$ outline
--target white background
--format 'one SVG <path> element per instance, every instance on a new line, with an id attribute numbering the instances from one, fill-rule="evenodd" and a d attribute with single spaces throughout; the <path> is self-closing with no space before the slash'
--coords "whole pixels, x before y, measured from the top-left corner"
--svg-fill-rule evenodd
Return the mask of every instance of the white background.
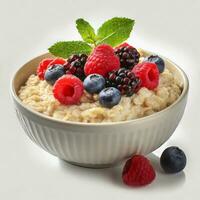
<path id="1" fill-rule="evenodd" d="M 48 0 L 0 0 L 0 125 L 0 200 L 36 200 L 97 199 L 164 199 L 178 200 L 191 199 L 195 200 L 200 199 L 198 192 L 200 185 L 200 133 L 198 123 L 200 119 L 199 109 L 200 95 L 200 43 L 199 39 L 200 33 L 200 0 L 194 0 L 124 0 L 93 0 L 89 1 L 63 0 L 52 1 Z M 157 52 L 173 60 L 185 70 L 190 80 L 190 93 L 186 111 L 180 124 L 172 137 L 154 154 L 150 155 L 157 170 L 157 178 L 153 184 L 143 188 L 129 188 L 123 185 L 120 178 L 122 165 L 114 168 L 97 170 L 81 168 L 64 163 L 55 157 L 45 152 L 31 142 L 23 132 L 15 116 L 9 94 L 9 82 L 13 72 L 30 59 L 46 51 L 50 45 L 59 40 L 69 40 L 80 39 L 75 27 L 74 21 L 79 17 L 83 17 L 91 22 L 96 28 L 105 20 L 115 16 L 124 16 L 136 19 L 136 24 L 130 40 L 133 45 Z M 188 160 L 187 166 L 182 173 L 175 175 L 166 175 L 161 172 L 158 166 L 158 159 L 155 155 L 159 156 L 164 148 L 170 145 L 178 145 L 186 152 Z"/>

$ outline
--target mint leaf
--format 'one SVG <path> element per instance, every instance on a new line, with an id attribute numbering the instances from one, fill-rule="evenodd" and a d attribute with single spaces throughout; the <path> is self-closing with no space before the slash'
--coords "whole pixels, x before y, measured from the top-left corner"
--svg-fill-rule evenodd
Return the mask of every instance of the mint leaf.
<path id="1" fill-rule="evenodd" d="M 92 47 L 86 43 L 82 41 L 62 41 L 58 42 L 53 45 L 48 49 L 50 53 L 54 55 L 55 56 L 64 57 L 62 58 L 67 58 L 72 55 L 75 54 L 80 54 L 85 53 L 83 54 L 88 54 L 92 51 Z"/>
<path id="2" fill-rule="evenodd" d="M 78 31 L 82 37 L 83 40 L 88 43 L 92 44 L 96 43 L 95 42 L 96 35 L 95 32 L 93 28 L 88 22 L 81 18 L 79 19 L 77 19 L 76 22 L 76 27 L 78 30 Z"/>
<path id="3" fill-rule="evenodd" d="M 133 27 L 135 21 L 131 19 L 125 18 L 116 17 L 107 21 L 98 29 L 97 33 L 97 37 L 98 39 L 97 44 L 101 44 L 104 43 L 108 44 L 112 46 L 115 46 L 121 43 L 127 39 L 129 37 Z"/>

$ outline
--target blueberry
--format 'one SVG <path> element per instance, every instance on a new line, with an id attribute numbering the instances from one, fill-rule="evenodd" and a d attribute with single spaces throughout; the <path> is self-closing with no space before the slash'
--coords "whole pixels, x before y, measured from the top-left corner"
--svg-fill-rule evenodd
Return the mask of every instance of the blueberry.
<path id="1" fill-rule="evenodd" d="M 105 87 L 105 81 L 104 77 L 98 74 L 90 74 L 90 75 L 86 77 L 83 83 L 84 87 L 87 92 L 91 94 L 98 93 Z"/>
<path id="2" fill-rule="evenodd" d="M 173 146 L 171 147 L 167 147 L 169 148 L 165 149 L 161 156 L 160 161 L 161 166 L 166 173 L 176 173 L 181 171 L 185 168 L 186 164 L 186 157 L 184 152 L 180 149 L 177 147 Z"/>
<path id="3" fill-rule="evenodd" d="M 165 68 L 165 64 L 163 59 L 157 55 L 152 55 L 150 56 L 144 59 L 146 60 L 143 61 L 147 62 L 151 62 L 156 64 L 160 73 L 162 73 L 163 72 Z"/>
<path id="4" fill-rule="evenodd" d="M 113 87 L 109 87 L 104 89 L 99 93 L 99 101 L 102 106 L 109 108 L 111 108 L 119 103 L 121 99 L 121 95 L 119 90 Z"/>
<path id="5" fill-rule="evenodd" d="M 54 65 L 53 65 L 46 70 L 44 77 L 47 82 L 52 85 L 56 82 L 56 80 L 65 74 L 65 70 L 63 66 L 64 65 L 56 64 Z"/>

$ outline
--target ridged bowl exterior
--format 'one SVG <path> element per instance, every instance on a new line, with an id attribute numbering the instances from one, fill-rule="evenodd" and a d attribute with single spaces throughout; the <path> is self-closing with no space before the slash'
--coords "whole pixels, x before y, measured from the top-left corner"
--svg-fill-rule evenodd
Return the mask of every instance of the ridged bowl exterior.
<path id="1" fill-rule="evenodd" d="M 48 152 L 58 157 L 74 164 L 89 167 L 102 167 L 112 165 L 123 160 L 133 154 L 139 153 L 140 154 L 147 154 L 158 148 L 160 146 L 170 137 L 176 128 L 183 114 L 187 100 L 188 84 L 185 93 L 175 104 L 160 112 L 144 118 L 124 122 L 104 124 L 91 124 L 67 122 L 58 121 L 49 117 L 46 117 L 31 110 L 25 107 L 16 96 L 15 91 L 12 91 L 12 95 L 17 115 L 18 118 L 25 132 L 32 141 Z"/>

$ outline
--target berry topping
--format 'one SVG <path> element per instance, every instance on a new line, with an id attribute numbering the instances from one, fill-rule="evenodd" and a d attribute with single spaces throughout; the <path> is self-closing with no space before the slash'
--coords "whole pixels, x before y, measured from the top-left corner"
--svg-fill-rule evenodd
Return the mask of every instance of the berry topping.
<path id="1" fill-rule="evenodd" d="M 48 59 L 43 59 L 39 64 L 38 68 L 37 69 L 37 74 L 40 80 L 44 80 L 44 76 L 45 72 L 48 67 L 48 65 L 54 60 L 50 58 L 46 58 Z"/>
<path id="2" fill-rule="evenodd" d="M 145 87 L 151 90 L 155 89 L 158 85 L 159 81 L 159 72 L 157 67 L 156 64 L 148 62 L 143 62 L 145 63 L 140 63 L 135 66 L 132 70 L 136 77 L 140 77 L 139 78 L 141 82 L 139 87 Z"/>
<path id="3" fill-rule="evenodd" d="M 129 45 L 129 44 L 125 42 L 125 43 L 120 44 L 119 46 L 115 47 L 115 51 L 116 50 L 122 47 L 130 47 L 132 45 Z"/>
<path id="4" fill-rule="evenodd" d="M 162 167 L 166 173 L 177 173 L 181 171 L 185 168 L 186 164 L 186 158 L 185 154 L 180 148 L 173 146 L 171 147 L 167 147 L 169 148 L 165 149 L 161 156 L 160 161 L 160 163 Z"/>
<path id="5" fill-rule="evenodd" d="M 121 98 L 120 91 L 117 89 L 113 87 L 109 87 L 104 89 L 99 93 L 99 101 L 101 105 L 105 107 L 110 108 L 116 105 L 120 102 Z"/>
<path id="6" fill-rule="evenodd" d="M 46 58 L 48 59 L 43 59 L 39 64 L 38 68 L 37 69 L 37 74 L 40 79 L 40 80 L 44 80 L 45 71 L 51 66 L 55 64 L 64 64 L 65 62 L 65 60 L 61 58 L 56 58 L 54 59 L 50 58 Z"/>
<path id="7" fill-rule="evenodd" d="M 50 62 L 48 67 L 52 66 L 50 65 L 58 64 L 63 65 L 66 61 L 64 59 L 60 58 L 55 58 L 51 63 Z"/>
<path id="8" fill-rule="evenodd" d="M 154 170 L 149 160 L 143 156 L 141 155 L 134 155 L 132 158 L 127 161 L 123 169 L 122 176 L 123 182 L 128 185 L 131 186 L 143 186 L 149 184 L 154 180 L 156 175 Z"/>
<path id="9" fill-rule="evenodd" d="M 81 54 L 77 55 L 73 55 L 69 58 L 68 58 L 67 62 L 64 66 L 66 70 L 66 74 L 71 74 L 76 76 L 82 80 L 84 80 L 85 76 L 84 70 L 84 66 L 87 60 L 87 55 L 85 54 Z"/>
<path id="10" fill-rule="evenodd" d="M 140 82 L 139 78 L 135 77 L 134 73 L 130 70 L 123 68 L 118 69 L 120 70 L 109 72 L 108 78 L 106 80 L 106 86 L 109 87 L 113 87 L 118 88 L 122 95 L 131 96 L 136 92 Z"/>
<path id="11" fill-rule="evenodd" d="M 119 57 L 120 61 L 120 66 L 124 68 L 131 69 L 137 64 L 138 64 L 140 56 L 140 55 L 136 48 L 133 47 L 126 43 L 125 43 L 121 45 L 115 49 L 115 54 Z"/>
<path id="12" fill-rule="evenodd" d="M 108 45 L 104 44 L 97 46 L 92 53 L 88 58 L 84 69 L 86 75 L 93 74 L 99 74 L 105 77 L 108 73 L 109 72 L 113 70 L 118 70 L 120 66 L 119 58 L 114 54 L 114 51 L 112 47 Z"/>
<path id="13" fill-rule="evenodd" d="M 145 58 L 144 62 L 151 62 L 156 64 L 160 73 L 162 73 L 163 72 L 165 68 L 165 64 L 163 59 L 160 57 L 156 55 L 152 55 L 150 56 L 146 58 Z"/>
<path id="14" fill-rule="evenodd" d="M 84 90 L 82 81 L 78 78 L 72 75 L 64 75 L 56 81 L 53 87 L 53 93 L 55 98 L 61 103 L 66 105 L 70 105 L 79 103 L 79 102 Z"/>
<path id="15" fill-rule="evenodd" d="M 63 66 L 64 65 L 57 64 L 53 64 L 55 65 L 50 65 L 52 66 L 48 67 L 45 73 L 44 77 L 47 82 L 52 85 L 56 82 L 56 80 L 65 74 L 65 70 Z"/>
<path id="16" fill-rule="evenodd" d="M 85 79 L 83 84 L 85 89 L 88 93 L 94 94 L 95 93 L 99 93 L 105 86 L 105 81 L 104 77 L 98 74 L 92 74 L 88 76 Z"/>

